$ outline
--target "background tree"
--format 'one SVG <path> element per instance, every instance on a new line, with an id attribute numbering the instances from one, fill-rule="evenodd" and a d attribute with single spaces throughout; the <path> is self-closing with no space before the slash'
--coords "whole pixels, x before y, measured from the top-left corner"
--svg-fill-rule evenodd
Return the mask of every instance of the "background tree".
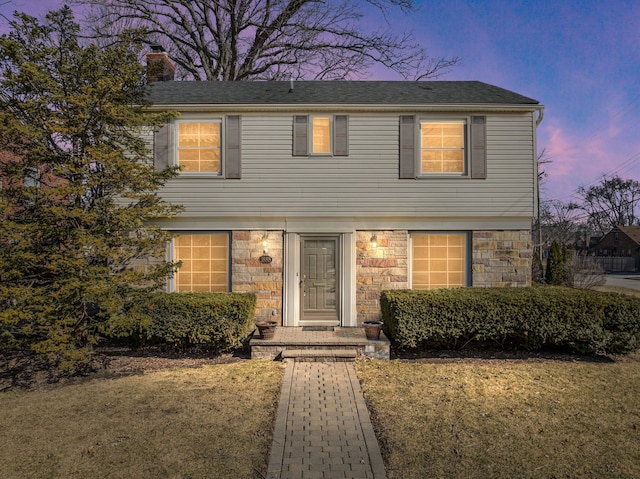
<path id="1" fill-rule="evenodd" d="M 58 11 L 50 12 L 42 22 L 24 14 L 16 14 L 9 33 L 0 37 L 0 143 L 3 151 L 0 174 L 3 181 L 0 207 L 0 330 L 31 338 L 33 350 L 65 360 L 82 359 L 95 339 L 95 323 L 108 315 L 117 316 L 125 303 L 143 287 L 156 288 L 174 269 L 174 264 L 161 261 L 144 269 L 135 267 L 138 260 L 150 256 L 163 257 L 168 234 L 145 222 L 150 218 L 171 216 L 177 209 L 160 200 L 155 192 L 175 170 L 156 171 L 148 159 L 148 151 L 139 134 L 141 130 L 168 120 L 168 114 L 147 114 L 131 105 L 145 105 L 145 87 L 138 57 L 142 46 L 125 36 L 118 44 L 108 48 L 79 44 L 79 29 L 70 9 L 66 7 Z"/>
<path id="2" fill-rule="evenodd" d="M 582 186 L 577 190 L 582 199 L 580 208 L 586 212 L 590 226 L 601 235 L 604 235 L 617 226 L 626 226 L 638 224 L 639 220 L 636 210 L 640 201 L 640 182 L 632 179 L 623 179 L 616 175 L 608 179 L 604 177 L 599 184 L 588 187 Z"/>
<path id="3" fill-rule="evenodd" d="M 178 67 L 178 74 L 182 79 L 209 80 L 349 79 L 362 77 L 373 64 L 382 65 L 398 73 L 405 79 L 423 79 L 446 73 L 459 59 L 431 58 L 418 46 L 410 33 L 393 34 L 386 21 L 390 9 L 399 9 L 409 14 L 415 7 L 413 0 L 369 0 L 356 2 L 349 0 L 74 0 L 76 5 L 91 6 L 87 21 L 96 38 L 115 39 L 121 31 L 130 28 L 143 28 L 148 31 L 148 44 L 160 44 L 167 50 Z M 378 28 L 367 32 L 365 23 L 361 21 L 367 9 L 379 12 Z"/>
<path id="4" fill-rule="evenodd" d="M 555 241 L 561 244 L 566 244 L 571 243 L 578 239 L 585 227 L 583 219 L 581 217 L 581 211 L 578 205 L 572 202 L 567 203 L 557 200 L 548 200 L 541 203 L 540 217 L 541 225 L 541 235 L 543 244 L 549 244 Z"/>
<path id="5" fill-rule="evenodd" d="M 556 241 L 552 241 L 545 272 L 545 279 L 547 284 L 556 285 L 566 285 L 571 286 L 568 282 L 568 278 L 565 269 L 565 263 L 568 257 L 568 251 L 565 245 L 561 245 Z"/>

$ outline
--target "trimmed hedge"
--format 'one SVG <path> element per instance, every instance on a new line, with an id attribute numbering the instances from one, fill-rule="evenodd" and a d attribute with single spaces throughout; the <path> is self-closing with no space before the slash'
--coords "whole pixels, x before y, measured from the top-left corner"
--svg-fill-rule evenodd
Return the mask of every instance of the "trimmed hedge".
<path id="1" fill-rule="evenodd" d="M 383 291 L 381 295 L 382 318 L 388 333 L 402 347 L 416 347 L 429 343 L 448 348 L 460 348 L 470 342 L 492 342 L 503 347 L 518 347 L 531 350 L 546 348 L 560 348 L 579 353 L 627 353 L 640 348 L 640 298 L 611 293 L 604 293 L 560 287 L 533 287 L 529 288 L 464 288 L 421 291 L 413 290 L 399 290 Z"/>
<path id="2" fill-rule="evenodd" d="M 166 343 L 182 347 L 198 345 L 224 350 L 239 346 L 252 330 L 256 305 L 256 295 L 244 293 L 153 293 L 145 296 L 129 307 L 122 316 L 111 320 L 106 331 L 107 336 L 122 339 L 136 346 L 153 344 Z"/>

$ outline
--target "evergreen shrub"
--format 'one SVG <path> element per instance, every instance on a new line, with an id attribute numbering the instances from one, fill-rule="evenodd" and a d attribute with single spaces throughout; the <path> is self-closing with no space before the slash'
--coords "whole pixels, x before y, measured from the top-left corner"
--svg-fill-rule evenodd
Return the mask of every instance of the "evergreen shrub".
<path id="1" fill-rule="evenodd" d="M 256 296 L 248 293 L 165 293 L 159 292 L 144 296 L 128 308 L 124 315 L 107 323 L 106 335 L 110 337 L 123 339 L 131 344 L 136 346 L 167 343 L 180 347 L 197 346 L 204 346 L 219 350 L 224 350 L 240 346 L 253 328 L 256 305 Z"/>
<path id="2" fill-rule="evenodd" d="M 416 347 L 427 344 L 448 348 L 460 348 L 469 343 L 491 343 L 504 347 L 531 349 L 560 348 L 575 353 L 627 353 L 640 348 L 640 298 L 561 287 L 533 287 L 529 288 L 463 288 L 422 291 L 412 290 L 384 290 L 381 295 L 382 317 L 387 331 L 393 340 L 403 347 Z"/>

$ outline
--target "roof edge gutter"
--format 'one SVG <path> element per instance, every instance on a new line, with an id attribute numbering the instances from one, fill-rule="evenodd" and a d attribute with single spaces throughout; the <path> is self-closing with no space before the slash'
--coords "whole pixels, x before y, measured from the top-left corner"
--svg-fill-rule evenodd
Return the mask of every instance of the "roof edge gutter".
<path id="1" fill-rule="evenodd" d="M 211 103 L 195 104 L 164 104 L 156 103 L 145 109 L 152 111 L 178 110 L 184 112 L 209 111 L 260 112 L 264 111 L 279 112 L 304 111 L 348 111 L 371 112 L 395 112 L 400 111 L 409 112 L 444 111 L 467 112 L 486 112 L 490 111 L 501 112 L 527 112 L 538 111 L 539 113 L 536 123 L 540 124 L 543 114 L 544 106 L 535 104 L 394 104 L 386 105 L 374 104 L 370 105 L 362 104 L 248 104 L 226 104 L 222 103 L 216 104 Z"/>

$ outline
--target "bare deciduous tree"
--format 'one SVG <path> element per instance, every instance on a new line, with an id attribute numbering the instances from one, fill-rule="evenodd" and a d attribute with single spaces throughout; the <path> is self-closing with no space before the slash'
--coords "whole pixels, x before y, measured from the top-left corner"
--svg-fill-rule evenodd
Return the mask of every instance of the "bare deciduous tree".
<path id="1" fill-rule="evenodd" d="M 608 233 L 614 227 L 638 224 L 639 218 L 636 213 L 636 209 L 640 203 L 640 182 L 632 179 L 623 179 L 616 175 L 608 179 L 603 178 L 599 184 L 588 187 L 582 186 L 577 190 L 582 198 L 582 203 L 579 207 L 588 214 L 589 224 L 602 235 Z"/>
<path id="2" fill-rule="evenodd" d="M 577 239 L 577 234 L 584 227 L 580 222 L 578 205 L 571 203 L 567 203 L 557 200 L 543 201 L 541 205 L 540 219 L 542 231 L 542 242 L 549 244 L 555 241 L 562 245 L 570 243 Z"/>
<path id="3" fill-rule="evenodd" d="M 352 79 L 363 77 L 374 64 L 383 65 L 407 79 L 417 80 L 436 77 L 448 71 L 458 62 L 458 58 L 431 58 L 415 41 L 410 33 L 393 34 L 386 17 L 391 9 L 399 8 L 407 14 L 415 9 L 414 0 L 369 0 L 358 2 L 347 0 L 71 0 L 76 5 L 90 6 L 86 22 L 95 37 L 113 41 L 125 29 L 144 28 L 148 34 L 147 43 L 161 45 L 168 51 L 178 67 L 178 75 L 181 79 L 212 80 Z M 366 7 L 380 14 L 379 26 L 369 33 L 362 21 Z"/>

